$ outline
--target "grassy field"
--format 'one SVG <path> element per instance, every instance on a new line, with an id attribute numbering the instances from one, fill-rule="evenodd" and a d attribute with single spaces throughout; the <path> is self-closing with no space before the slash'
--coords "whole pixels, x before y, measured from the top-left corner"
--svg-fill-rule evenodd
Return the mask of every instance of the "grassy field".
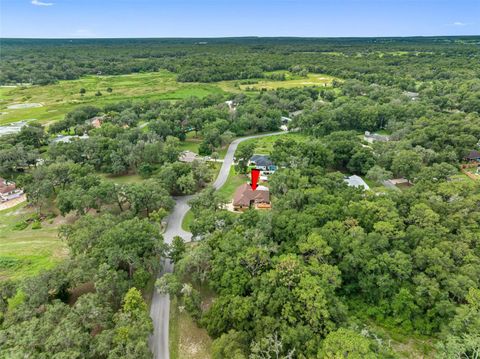
<path id="1" fill-rule="evenodd" d="M 87 76 L 77 80 L 61 81 L 55 84 L 45 86 L 9 87 L 0 87 L 0 124 L 29 119 L 36 119 L 44 123 L 60 119 L 77 105 L 90 105 L 101 106 L 106 104 L 125 100 L 146 99 L 155 99 L 176 100 L 194 96 L 203 97 L 213 93 L 223 93 L 222 89 L 215 84 L 191 83 L 180 83 L 176 81 L 175 74 L 164 70 L 158 72 L 113 76 Z M 43 105 L 42 107 L 19 109 L 8 109 L 8 106 L 20 103 L 38 103 Z M 79 93 L 82 87 L 87 91 L 83 96 Z M 101 92 L 103 96 L 95 96 L 97 90 Z M 112 88 L 112 93 L 107 92 L 107 88 Z"/>
<path id="2" fill-rule="evenodd" d="M 300 133 L 291 132 L 291 133 L 284 134 L 280 136 L 270 136 L 251 139 L 243 142 L 238 146 L 246 146 L 253 145 L 255 146 L 254 153 L 259 154 L 270 154 L 273 150 L 273 146 L 275 142 L 279 139 L 292 139 L 298 141 L 305 141 L 309 138 L 305 135 Z"/>
<path id="3" fill-rule="evenodd" d="M 110 76 L 95 75 L 87 76 L 77 80 L 67 80 L 44 86 L 32 86 L 0 87 L 0 125 L 18 121 L 35 119 L 43 123 L 49 123 L 63 118 L 65 114 L 79 105 L 87 105 L 102 106 L 106 104 L 127 100 L 153 99 L 170 100 L 178 100 L 192 96 L 203 97 L 208 95 L 229 92 L 237 93 L 252 90 L 287 88 L 310 86 L 330 86 L 334 78 L 323 74 L 309 74 L 305 77 L 294 75 L 286 71 L 277 71 L 285 74 L 286 80 L 280 81 L 261 79 L 253 80 L 253 84 L 242 83 L 242 81 L 223 81 L 216 83 L 177 83 L 175 74 L 165 70 L 157 72 Z M 11 109 L 7 107 L 17 104 L 40 104 L 42 107 Z M 84 95 L 79 94 L 82 88 L 86 90 Z M 95 96 L 99 90 L 102 96 Z M 112 88 L 112 92 L 107 92 L 108 88 Z"/>
<path id="4" fill-rule="evenodd" d="M 223 81 L 219 83 L 220 87 L 226 91 L 232 92 L 236 92 L 250 90 L 258 91 L 263 89 L 270 90 L 281 88 L 290 88 L 312 86 L 331 86 L 332 82 L 335 78 L 330 75 L 309 73 L 306 77 L 302 77 L 290 74 L 289 72 L 283 71 L 275 71 L 278 73 L 284 73 L 286 76 L 286 80 L 282 81 L 265 79 L 259 79 L 250 81 L 256 83 L 242 83 L 242 81 Z M 267 73 L 268 75 L 275 72 Z"/>
<path id="5" fill-rule="evenodd" d="M 124 184 L 139 183 L 143 181 L 142 177 L 136 174 L 129 174 L 125 175 L 115 176 L 108 174 L 101 174 L 101 177 L 106 180 L 117 184 Z"/>
<path id="6" fill-rule="evenodd" d="M 51 224 L 46 221 L 42 222 L 42 228 L 38 229 L 32 229 L 32 224 L 22 230 L 16 230 L 15 225 L 32 216 L 33 211 L 27 208 L 24 203 L 7 210 L 0 211 L 0 280 L 13 279 L 19 279 L 37 274 L 42 270 L 53 267 L 67 256 L 67 252 L 66 245 L 58 238 L 57 233 L 58 221 L 54 220 Z"/>

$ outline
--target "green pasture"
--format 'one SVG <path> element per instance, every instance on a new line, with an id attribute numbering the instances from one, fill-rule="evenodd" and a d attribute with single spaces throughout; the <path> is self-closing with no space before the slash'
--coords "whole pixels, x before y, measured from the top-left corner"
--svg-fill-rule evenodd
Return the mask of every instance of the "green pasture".
<path id="1" fill-rule="evenodd" d="M 28 225 L 24 230 L 17 229 L 14 227 L 32 216 L 34 210 L 28 209 L 24 203 L 6 210 L 0 211 L 0 281 L 8 279 L 19 279 L 37 274 L 43 270 L 51 268 L 64 259 L 67 255 L 67 249 L 65 244 L 58 238 L 57 229 L 58 225 L 55 220 L 42 222 L 42 228 L 38 229 L 32 229 L 32 224 Z"/>
<path id="2" fill-rule="evenodd" d="M 163 70 L 158 72 L 111 76 L 87 76 L 77 80 L 68 80 L 45 86 L 0 87 L 0 124 L 29 119 L 36 119 L 44 123 L 61 119 L 68 112 L 78 105 L 89 105 L 102 106 L 106 104 L 127 100 L 143 100 L 150 99 L 177 100 L 186 98 L 191 96 L 204 97 L 210 94 L 223 93 L 222 89 L 215 84 L 193 83 L 178 83 L 174 73 Z M 42 107 L 19 109 L 8 109 L 11 104 L 40 103 Z M 86 91 L 84 95 L 79 94 L 83 87 Z M 97 91 L 101 92 L 102 96 L 96 96 Z M 112 88 L 112 92 L 107 92 L 108 88 Z"/>
<path id="3" fill-rule="evenodd" d="M 326 86 L 331 86 L 332 81 L 336 78 L 331 76 L 323 74 L 317 74 L 310 73 L 306 77 L 288 76 L 285 81 L 268 80 L 260 80 L 254 84 L 241 84 L 240 87 L 241 90 L 253 89 L 254 90 L 262 90 L 260 89 L 272 90 L 280 88 L 290 88 L 312 86 L 317 86 L 321 87 Z"/>
<path id="4" fill-rule="evenodd" d="M 310 86 L 330 86 L 335 77 L 327 75 L 310 73 L 304 78 L 286 71 L 269 72 L 265 74 L 284 73 L 286 77 L 285 81 L 261 79 L 252 80 L 251 84 L 240 81 L 223 81 L 215 83 L 182 83 L 176 81 L 176 75 L 166 70 L 162 70 L 157 72 L 110 76 L 92 75 L 75 80 L 64 80 L 54 84 L 43 86 L 32 86 L 0 87 L 0 125 L 18 121 L 35 119 L 42 123 L 49 123 L 63 118 L 66 113 L 81 105 L 103 106 L 107 104 L 128 100 L 180 100 L 191 96 L 204 97 L 210 94 L 218 94 L 227 92 L 236 93 L 250 90 L 257 91 L 263 89 L 271 90 L 279 88 L 288 88 Z M 7 107 L 17 104 L 41 104 L 41 107 L 13 109 Z M 82 88 L 86 91 L 83 95 L 79 93 Z M 101 92 L 101 96 L 97 96 L 97 92 Z M 109 87 L 112 91 L 108 92 Z"/>

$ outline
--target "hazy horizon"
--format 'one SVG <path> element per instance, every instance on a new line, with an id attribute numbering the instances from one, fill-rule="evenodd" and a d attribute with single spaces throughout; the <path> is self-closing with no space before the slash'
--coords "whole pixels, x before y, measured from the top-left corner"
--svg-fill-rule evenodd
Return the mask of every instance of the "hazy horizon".
<path id="1" fill-rule="evenodd" d="M 445 0 L 364 0 L 327 0 L 323 1 L 303 0 L 266 0 L 262 1 L 192 0 L 109 0 L 101 1 L 85 0 L 81 1 L 67 0 L 0 0 L 0 38 L 86 39 L 93 38 L 207 38 L 252 37 L 300 37 L 315 38 L 350 37 L 474 36 L 480 34 L 480 1 L 474 0 L 449 1 Z"/>

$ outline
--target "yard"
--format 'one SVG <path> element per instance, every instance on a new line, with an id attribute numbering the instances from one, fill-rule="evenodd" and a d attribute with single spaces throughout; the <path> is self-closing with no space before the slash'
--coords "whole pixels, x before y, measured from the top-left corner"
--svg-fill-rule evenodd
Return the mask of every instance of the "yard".
<path id="1" fill-rule="evenodd" d="M 171 359 L 207 359 L 211 358 L 211 352 L 212 340 L 205 329 L 198 326 L 190 315 L 185 310 L 182 306 L 178 298 L 172 297 L 170 304 L 169 343 L 170 353 Z M 209 308 L 213 301 L 215 294 L 207 285 L 203 285 L 199 283 L 192 282 L 190 278 L 183 278 L 186 282 L 190 282 L 195 289 L 199 291 L 201 299 L 201 307 L 204 312 Z M 188 250 L 197 244 L 191 242 L 186 249 Z"/>
<path id="2" fill-rule="evenodd" d="M 292 139 L 296 141 L 303 142 L 307 141 L 309 137 L 304 134 L 296 132 L 291 132 L 286 134 L 282 134 L 282 136 L 269 136 L 247 140 L 241 143 L 239 146 L 246 146 L 253 145 L 255 146 L 254 151 L 255 154 L 269 154 L 273 151 L 273 147 L 275 143 L 278 139 Z"/>
<path id="3" fill-rule="evenodd" d="M 211 339 L 208 335 L 205 329 L 198 327 L 189 314 L 179 308 L 178 301 L 175 297 L 171 299 L 170 306 L 169 344 L 170 352 L 170 357 L 173 359 L 206 359 L 211 358 Z"/>
<path id="4" fill-rule="evenodd" d="M 66 258 L 68 254 L 66 246 L 58 237 L 57 232 L 58 225 L 65 220 L 60 217 L 42 222 L 40 229 L 34 229 L 34 224 L 29 224 L 23 229 L 24 223 L 27 219 L 31 218 L 34 213 L 32 209 L 27 208 L 25 202 L 8 210 L 0 211 L 0 281 L 8 279 L 16 280 L 37 274 L 42 270 L 51 268 Z"/>

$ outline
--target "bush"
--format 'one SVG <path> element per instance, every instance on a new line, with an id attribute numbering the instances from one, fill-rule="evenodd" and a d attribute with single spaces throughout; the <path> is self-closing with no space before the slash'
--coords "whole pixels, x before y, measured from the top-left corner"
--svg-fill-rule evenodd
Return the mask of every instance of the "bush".
<path id="1" fill-rule="evenodd" d="M 41 223 L 40 221 L 36 221 L 34 222 L 33 223 L 31 229 L 35 230 L 37 229 L 41 229 L 42 227 Z"/>
<path id="2" fill-rule="evenodd" d="M 18 231 L 23 230 L 28 227 L 29 223 L 26 221 L 22 221 L 17 223 L 16 223 L 13 228 L 13 229 Z"/>
<path id="3" fill-rule="evenodd" d="M 0 268 L 3 269 L 13 268 L 17 266 L 19 266 L 18 265 L 20 261 L 19 259 L 11 257 L 0 257 Z"/>

